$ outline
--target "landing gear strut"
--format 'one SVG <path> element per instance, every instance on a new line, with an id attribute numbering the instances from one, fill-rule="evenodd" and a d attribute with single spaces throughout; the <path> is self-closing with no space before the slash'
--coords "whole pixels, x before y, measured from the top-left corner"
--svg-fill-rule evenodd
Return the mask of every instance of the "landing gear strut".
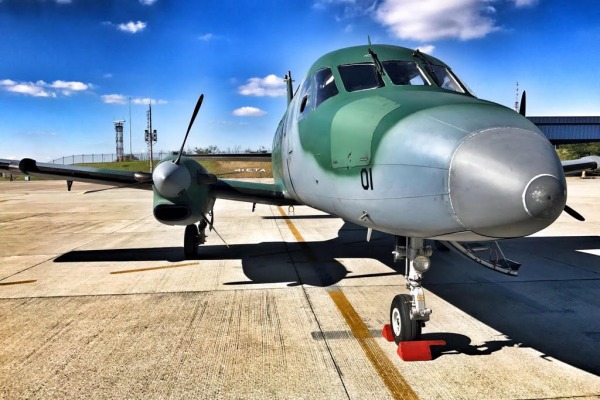
<path id="1" fill-rule="evenodd" d="M 426 307 L 425 302 L 424 291 L 421 284 L 423 274 L 429 269 L 430 263 L 429 257 L 432 253 L 431 247 L 424 244 L 424 240 L 420 238 L 411 238 L 396 236 L 396 244 L 394 253 L 394 261 L 398 262 L 405 259 L 405 270 L 406 286 L 410 291 L 410 295 L 402 294 L 395 296 L 392 302 L 390 310 L 390 323 L 394 336 L 395 342 L 418 340 L 420 337 L 422 328 L 428 320 L 432 310 Z"/>
<path id="2" fill-rule="evenodd" d="M 204 220 L 202 220 L 197 227 L 195 224 L 187 225 L 184 234 L 184 254 L 186 259 L 195 258 L 197 255 L 198 246 L 206 242 L 206 235 L 205 231 L 208 223 Z"/>

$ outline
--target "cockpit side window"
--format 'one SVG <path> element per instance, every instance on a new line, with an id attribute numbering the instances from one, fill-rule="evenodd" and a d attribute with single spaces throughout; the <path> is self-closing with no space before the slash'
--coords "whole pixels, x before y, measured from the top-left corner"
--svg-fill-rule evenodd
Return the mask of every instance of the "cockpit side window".
<path id="1" fill-rule="evenodd" d="M 315 108 L 319 106 L 323 102 L 331 97 L 336 96 L 339 92 L 336 84 L 335 79 L 330 68 L 325 68 L 316 72 L 315 77 L 316 89 L 316 93 Z"/>
<path id="2" fill-rule="evenodd" d="M 457 78 L 446 68 L 442 66 L 436 65 L 430 65 L 429 68 L 432 73 L 442 89 L 450 90 L 455 92 L 462 93 L 466 93 L 459 83 Z"/>
<path id="3" fill-rule="evenodd" d="M 427 85 L 429 84 L 423 74 L 417 66 L 415 62 L 411 61 L 384 61 L 383 64 L 386 72 L 394 85 Z"/>
<path id="4" fill-rule="evenodd" d="M 308 76 L 301 86 L 299 90 L 299 94 L 300 98 L 299 118 L 306 116 L 313 108 L 312 103 L 313 105 L 313 99 L 311 87 L 312 86 L 313 76 Z"/>
<path id="5" fill-rule="evenodd" d="M 375 65 L 372 63 L 360 63 L 356 64 L 340 65 L 338 68 L 344 87 L 349 92 L 378 88 L 384 86 L 384 83 L 377 71 Z"/>

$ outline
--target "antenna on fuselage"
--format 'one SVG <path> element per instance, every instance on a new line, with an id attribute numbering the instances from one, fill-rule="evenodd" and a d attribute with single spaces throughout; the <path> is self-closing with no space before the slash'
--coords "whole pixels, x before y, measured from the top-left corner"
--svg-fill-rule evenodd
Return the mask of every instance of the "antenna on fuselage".
<path id="1" fill-rule="evenodd" d="M 288 71 L 288 73 L 284 78 L 284 82 L 286 82 L 287 86 L 287 104 L 289 105 L 292 100 L 294 96 L 293 91 L 293 84 L 294 80 L 293 80 L 291 75 L 291 71 Z"/>
<path id="2" fill-rule="evenodd" d="M 369 34 L 368 36 L 368 44 L 369 46 L 372 45 L 371 39 Z"/>

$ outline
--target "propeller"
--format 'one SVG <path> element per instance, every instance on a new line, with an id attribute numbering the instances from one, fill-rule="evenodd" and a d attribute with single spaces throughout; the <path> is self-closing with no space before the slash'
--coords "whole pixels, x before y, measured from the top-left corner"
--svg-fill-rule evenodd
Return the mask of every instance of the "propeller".
<path id="1" fill-rule="evenodd" d="M 177 158 L 174 163 L 174 164 L 179 165 L 183 153 L 184 147 L 188 137 L 189 133 L 197 115 L 202 104 L 204 98 L 204 94 L 201 94 L 198 100 L 192 115 L 189 125 L 182 144 Z"/>
<path id="2" fill-rule="evenodd" d="M 191 129 L 202 104 L 204 97 L 202 93 L 198 99 L 177 158 L 172 162 L 164 162 L 158 165 L 152 174 L 152 178 L 154 186 L 159 193 L 165 197 L 170 198 L 175 198 L 188 189 L 192 181 L 192 177 L 187 167 L 181 165 L 181 161 L 185 145 Z M 196 177 L 198 184 L 211 184 L 217 181 L 216 175 L 203 173 L 198 173 Z"/>
<path id="3" fill-rule="evenodd" d="M 523 91 L 521 98 L 519 110 L 519 113 L 523 116 L 527 115 L 526 114 L 526 91 Z"/>
<path id="4" fill-rule="evenodd" d="M 565 205 L 564 211 L 568 214 L 574 218 L 579 221 L 585 221 L 585 218 L 571 207 L 567 205 Z"/>

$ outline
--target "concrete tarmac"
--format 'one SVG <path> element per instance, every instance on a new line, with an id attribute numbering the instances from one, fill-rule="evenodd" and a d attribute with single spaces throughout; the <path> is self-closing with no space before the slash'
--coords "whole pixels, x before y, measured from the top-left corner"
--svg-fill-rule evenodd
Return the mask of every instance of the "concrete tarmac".
<path id="1" fill-rule="evenodd" d="M 507 257 L 523 263 L 519 278 L 508 277 L 481 267 L 454 253 L 435 252 L 431 270 L 425 275 L 426 299 L 434 314 L 424 330 L 424 339 L 445 339 L 447 347 L 433 347 L 434 361 L 404 363 L 396 353 L 396 346 L 381 338 L 381 329 L 389 320 L 389 304 L 396 294 L 405 292 L 402 266 L 392 264 L 393 238 L 375 232 L 370 243 L 365 242 L 366 230 L 304 206 L 293 209 L 259 205 L 252 214 L 252 205 L 218 200 L 215 207 L 215 225 L 228 247 L 212 231 L 206 244 L 200 247 L 197 260 L 183 258 L 183 228 L 161 225 L 152 218 L 152 194 L 128 188 L 82 195 L 78 193 L 102 186 L 76 183 L 70 193 L 62 181 L 0 182 L 0 399 L 41 398 L 125 398 L 388 399 L 525 399 L 600 398 L 600 180 L 569 178 L 569 205 L 585 216 L 587 222 L 578 222 L 564 213 L 555 224 L 534 236 L 500 243 Z"/>

